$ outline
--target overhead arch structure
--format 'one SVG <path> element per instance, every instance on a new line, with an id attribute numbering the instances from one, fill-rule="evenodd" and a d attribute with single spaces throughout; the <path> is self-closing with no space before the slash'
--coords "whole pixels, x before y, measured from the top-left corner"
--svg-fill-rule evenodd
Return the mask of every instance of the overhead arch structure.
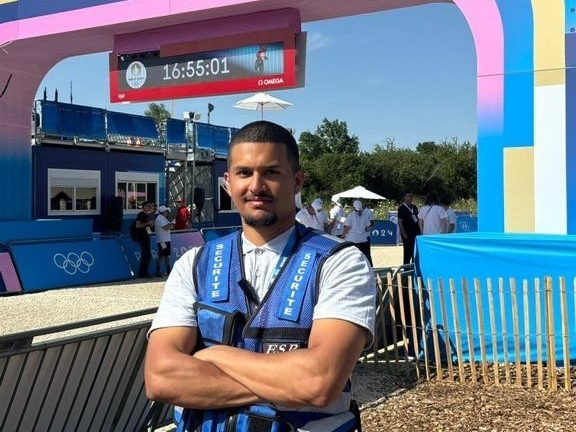
<path id="1" fill-rule="evenodd" d="M 264 29 L 273 23 L 290 21 L 296 27 L 305 22 L 436 3 L 453 3 L 467 20 L 475 43 L 477 58 L 478 184 L 479 226 L 480 231 L 576 234 L 576 121 L 568 122 L 576 116 L 576 0 L 347 0 L 206 0 L 201 2 L 185 0 L 32 0 L 0 0 L 0 177 L 0 183 L 11 187 L 0 187 L 0 220 L 29 220 L 31 216 L 31 178 L 30 111 L 35 94 L 43 78 L 56 63 L 71 56 L 111 51 L 121 43 L 132 48 L 155 49 L 166 38 L 173 42 Z M 267 14 L 267 20 L 258 19 L 261 13 Z"/>

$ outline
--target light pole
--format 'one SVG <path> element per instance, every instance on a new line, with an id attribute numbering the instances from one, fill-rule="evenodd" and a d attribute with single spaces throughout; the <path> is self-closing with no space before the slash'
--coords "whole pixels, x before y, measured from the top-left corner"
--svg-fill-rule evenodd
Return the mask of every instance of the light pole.
<path id="1" fill-rule="evenodd" d="M 191 210 L 191 227 L 193 226 L 194 220 L 194 205 L 195 167 L 196 145 L 196 122 L 200 120 L 201 114 L 197 112 L 191 112 L 185 111 L 183 114 L 186 124 L 186 137 L 185 162 L 184 171 L 183 194 L 184 201 L 189 203 Z M 187 188 L 186 188 L 188 177 L 188 159 L 189 155 L 190 141 L 192 142 L 192 152 L 191 175 L 191 183 L 190 200 L 189 200 L 186 192 Z M 191 133 L 189 133 L 189 125 L 192 125 Z"/>

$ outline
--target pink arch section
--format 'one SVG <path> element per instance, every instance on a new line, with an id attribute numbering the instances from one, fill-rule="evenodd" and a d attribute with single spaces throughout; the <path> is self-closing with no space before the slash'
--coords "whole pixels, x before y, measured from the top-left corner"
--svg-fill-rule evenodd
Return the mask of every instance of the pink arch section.
<path id="1" fill-rule="evenodd" d="M 454 0 L 454 3 L 458 6 L 465 17 L 472 31 L 477 53 L 478 93 L 478 128 L 484 136 L 492 136 L 501 134 L 503 125 L 504 83 L 504 33 L 499 10 L 495 0 L 488 0 L 480 2 L 473 0 Z"/>

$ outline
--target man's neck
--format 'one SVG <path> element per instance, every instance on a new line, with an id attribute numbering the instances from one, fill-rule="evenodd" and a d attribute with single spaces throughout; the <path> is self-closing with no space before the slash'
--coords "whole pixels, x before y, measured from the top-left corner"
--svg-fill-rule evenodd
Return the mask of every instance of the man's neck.
<path id="1" fill-rule="evenodd" d="M 243 223 L 242 227 L 244 236 L 247 240 L 255 246 L 259 247 L 264 245 L 268 243 L 288 230 L 294 226 L 294 222 L 282 225 L 276 224 L 274 226 L 264 227 L 252 227 L 247 225 Z"/>

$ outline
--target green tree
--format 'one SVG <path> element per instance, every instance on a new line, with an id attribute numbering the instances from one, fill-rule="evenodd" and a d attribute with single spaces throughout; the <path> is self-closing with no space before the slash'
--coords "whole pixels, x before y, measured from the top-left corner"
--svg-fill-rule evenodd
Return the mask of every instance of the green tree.
<path id="1" fill-rule="evenodd" d="M 301 159 L 301 164 L 306 177 L 305 186 L 303 193 L 303 201 L 307 202 L 316 197 L 321 197 L 324 201 L 328 201 L 333 193 L 346 189 L 359 184 L 364 176 L 362 157 L 359 151 L 359 141 L 357 136 L 349 134 L 346 122 L 337 120 L 331 121 L 324 118 L 321 125 L 317 127 L 316 132 L 304 132 L 300 135 L 299 144 Z"/>
<path id="2" fill-rule="evenodd" d="M 315 158 L 325 153 L 348 154 L 359 154 L 359 138 L 355 135 L 349 136 L 347 122 L 336 120 L 330 121 L 324 117 L 321 125 L 317 127 L 316 133 L 305 132 L 300 135 L 299 144 L 301 156 L 304 158 Z"/>
<path id="3" fill-rule="evenodd" d="M 148 108 L 144 111 L 144 115 L 150 117 L 154 118 L 157 125 L 172 117 L 169 111 L 168 111 L 163 103 L 155 103 L 153 102 L 148 104 Z"/>

